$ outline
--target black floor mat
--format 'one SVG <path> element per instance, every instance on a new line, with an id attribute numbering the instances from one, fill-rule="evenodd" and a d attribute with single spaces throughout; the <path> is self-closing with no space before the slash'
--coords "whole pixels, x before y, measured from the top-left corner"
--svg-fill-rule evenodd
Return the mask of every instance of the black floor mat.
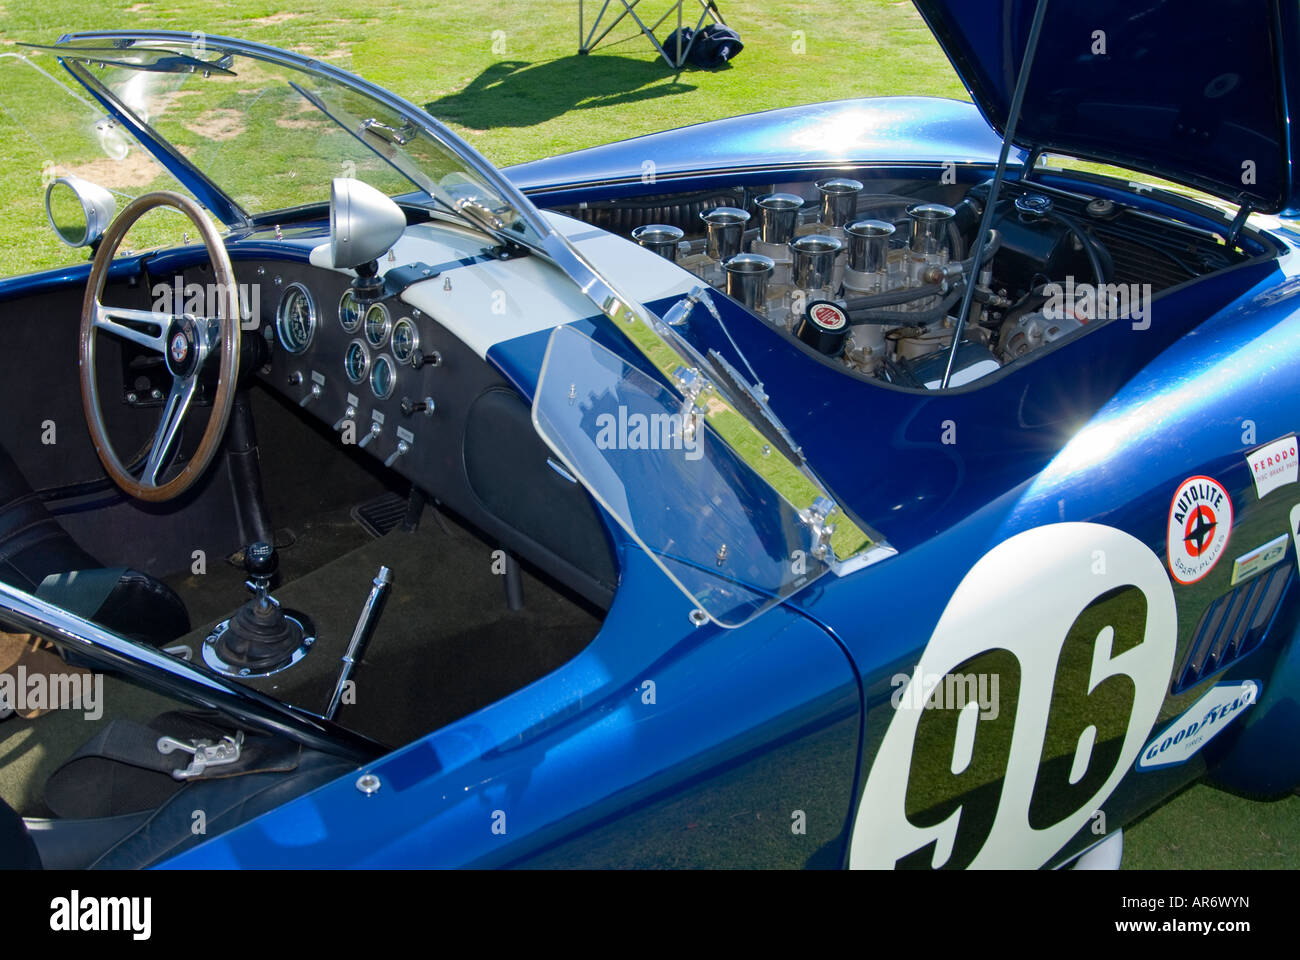
<path id="1" fill-rule="evenodd" d="M 301 663 L 269 677 L 246 680 L 251 687 L 314 712 L 323 711 L 329 702 L 356 619 L 380 564 L 390 567 L 394 580 L 386 605 L 354 673 L 355 699 L 346 700 L 337 718 L 343 724 L 390 745 L 400 745 L 492 703 L 561 666 L 588 645 L 599 629 L 602 618 L 523 570 L 524 609 L 508 610 L 502 577 L 495 572 L 491 547 L 450 518 L 435 522 L 436 512 L 427 507 L 416 532 L 409 533 L 399 528 L 305 574 L 285 582 L 275 595 L 287 607 L 305 612 L 317 626 L 317 642 Z M 209 631 L 200 627 L 184 641 L 197 647 Z M 349 522 L 353 538 L 366 535 Z"/>
<path id="2" fill-rule="evenodd" d="M 407 499 L 395 493 L 387 492 L 353 507 L 351 513 L 352 518 L 375 538 L 380 538 L 398 527 L 404 518 L 407 510 Z"/>

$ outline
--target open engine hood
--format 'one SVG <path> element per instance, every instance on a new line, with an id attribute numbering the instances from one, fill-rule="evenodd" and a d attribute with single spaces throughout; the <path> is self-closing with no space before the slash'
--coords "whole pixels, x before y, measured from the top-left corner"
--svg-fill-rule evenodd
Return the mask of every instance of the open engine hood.
<path id="1" fill-rule="evenodd" d="M 1294 213 L 1300 204 L 1292 163 L 1296 132 L 1288 110 L 1289 95 L 1300 80 L 1300 6 L 1273 0 L 1050 0 L 1016 133 L 1016 145 L 1120 165 L 1191 186 L 1268 213 Z M 999 132 L 1003 132 L 1037 0 L 914 0 L 983 114 Z"/>

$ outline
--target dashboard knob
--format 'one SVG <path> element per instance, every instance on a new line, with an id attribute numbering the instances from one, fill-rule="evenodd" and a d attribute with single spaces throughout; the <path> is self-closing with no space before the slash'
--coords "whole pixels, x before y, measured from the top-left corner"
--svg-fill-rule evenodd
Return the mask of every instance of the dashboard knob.
<path id="1" fill-rule="evenodd" d="M 382 431 L 382 427 L 378 422 L 372 421 L 369 431 L 358 444 L 358 448 L 363 448 L 368 444 L 379 436 Z"/>
<path id="2" fill-rule="evenodd" d="M 321 396 L 322 392 L 320 385 L 314 382 L 308 394 L 299 401 L 299 406 L 304 407 Z"/>
<path id="3" fill-rule="evenodd" d="M 435 408 L 435 404 L 432 397 L 426 397 L 422 400 L 418 401 L 413 401 L 409 398 L 405 397 L 400 401 L 400 410 L 403 415 L 409 417 L 416 413 L 423 413 L 427 416 L 432 416 Z"/>

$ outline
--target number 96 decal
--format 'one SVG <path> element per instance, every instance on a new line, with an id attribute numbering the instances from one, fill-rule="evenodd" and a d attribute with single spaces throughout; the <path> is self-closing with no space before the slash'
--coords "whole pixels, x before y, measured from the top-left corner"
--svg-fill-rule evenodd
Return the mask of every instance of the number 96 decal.
<path id="1" fill-rule="evenodd" d="M 1167 688 L 1175 654 L 1176 614 L 1172 589 L 1160 559 L 1136 538 L 1111 527 L 1087 523 L 1059 523 L 1032 529 L 1004 541 L 981 558 L 960 583 L 940 619 L 908 685 L 922 683 L 922 691 L 903 691 L 871 768 L 857 814 L 850 847 L 850 867 L 986 868 L 1042 866 L 1082 828 L 1128 772 L 1155 722 Z M 967 689 L 996 690 L 996 705 L 973 699 L 955 708 L 943 696 L 964 681 Z"/>

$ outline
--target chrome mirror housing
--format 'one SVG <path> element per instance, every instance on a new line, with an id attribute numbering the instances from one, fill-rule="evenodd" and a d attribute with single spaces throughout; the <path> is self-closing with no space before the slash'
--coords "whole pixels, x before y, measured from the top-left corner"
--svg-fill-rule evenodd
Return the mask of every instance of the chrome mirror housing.
<path id="1" fill-rule="evenodd" d="M 45 203 L 48 219 L 52 228 L 63 242 L 74 248 L 92 244 L 104 233 L 113 217 L 116 205 L 115 197 L 108 190 L 92 182 L 70 175 L 54 179 L 46 188 Z"/>
<path id="2" fill-rule="evenodd" d="M 385 194 L 362 181 L 346 178 L 335 178 L 332 183 L 330 206 L 330 237 L 332 262 L 335 268 L 358 268 L 377 260 L 393 246 L 406 228 L 406 216 L 399 206 Z"/>

